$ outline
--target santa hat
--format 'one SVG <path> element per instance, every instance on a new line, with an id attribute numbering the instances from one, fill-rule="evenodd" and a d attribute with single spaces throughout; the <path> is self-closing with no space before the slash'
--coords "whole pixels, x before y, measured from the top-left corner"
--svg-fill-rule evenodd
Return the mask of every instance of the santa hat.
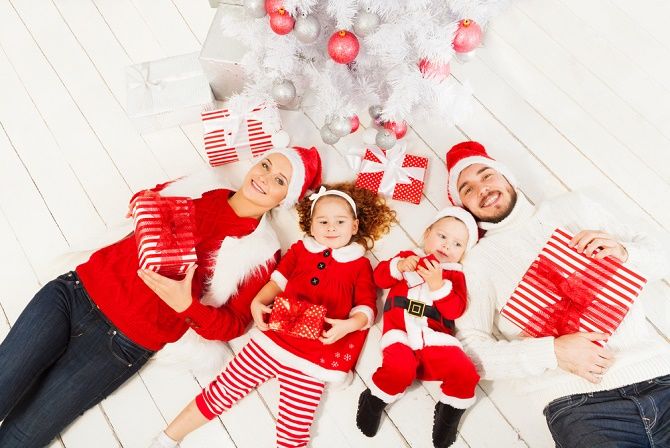
<path id="1" fill-rule="evenodd" d="M 286 197 L 281 203 L 281 208 L 289 208 L 295 205 L 310 190 L 315 190 L 321 183 L 321 160 L 318 151 L 315 147 L 310 148 L 294 147 L 292 148 L 286 148 L 274 149 L 266 154 L 277 153 L 284 155 L 289 161 L 292 167 L 292 175 L 289 181 L 288 189 Z"/>
<path id="2" fill-rule="evenodd" d="M 431 225 L 443 218 L 448 217 L 453 217 L 461 221 L 465 224 L 468 234 L 468 241 L 466 247 L 466 251 L 471 249 L 477 242 L 479 238 L 479 231 L 474 217 L 464 208 L 455 206 L 448 206 L 437 213 L 434 218 Z"/>
<path id="3" fill-rule="evenodd" d="M 517 183 L 514 177 L 507 167 L 489 156 L 486 151 L 483 145 L 475 141 L 467 141 L 456 144 L 447 152 L 446 161 L 448 174 L 447 181 L 447 189 L 448 197 L 452 204 L 462 206 L 457 186 L 458 178 L 463 170 L 473 164 L 482 164 L 492 168 L 502 174 L 513 187 L 516 187 Z"/>

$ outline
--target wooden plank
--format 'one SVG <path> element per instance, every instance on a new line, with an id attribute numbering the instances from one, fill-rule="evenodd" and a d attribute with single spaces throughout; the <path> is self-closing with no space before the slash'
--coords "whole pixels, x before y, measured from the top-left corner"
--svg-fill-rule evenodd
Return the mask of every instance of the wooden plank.
<path id="1" fill-rule="evenodd" d="M 164 49 L 170 49 L 168 55 L 174 55 L 199 51 L 201 45 L 191 29 L 187 25 L 179 11 L 170 0 L 133 0 L 133 3 L 144 19 L 152 33 Z"/>

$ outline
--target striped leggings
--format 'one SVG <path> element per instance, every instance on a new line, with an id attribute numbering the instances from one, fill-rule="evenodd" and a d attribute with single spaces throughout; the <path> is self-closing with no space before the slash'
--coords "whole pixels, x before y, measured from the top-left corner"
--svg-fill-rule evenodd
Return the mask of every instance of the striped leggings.
<path id="1" fill-rule="evenodd" d="M 293 368 L 282 365 L 261 348 L 256 342 L 250 340 L 219 375 L 196 398 L 196 403 L 200 411 L 206 418 L 211 419 L 222 413 L 254 389 L 273 377 L 277 377 L 280 388 L 279 414 L 276 424 L 276 442 L 278 447 L 306 447 L 310 438 L 309 433 L 325 384 Z"/>

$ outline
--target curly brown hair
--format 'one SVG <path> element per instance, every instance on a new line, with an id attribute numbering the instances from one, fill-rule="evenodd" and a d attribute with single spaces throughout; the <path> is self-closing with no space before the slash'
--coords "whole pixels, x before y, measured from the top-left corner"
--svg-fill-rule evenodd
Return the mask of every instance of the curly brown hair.
<path id="1" fill-rule="evenodd" d="M 389 232 L 392 224 L 396 223 L 396 212 L 388 206 L 385 199 L 372 191 L 356 187 L 352 181 L 332 184 L 322 184 L 328 190 L 339 190 L 349 195 L 355 202 L 357 209 L 357 217 L 359 221 L 358 232 L 352 237 L 352 241 L 361 244 L 368 250 L 374 248 L 374 242 Z M 311 206 L 312 202 L 307 195 L 296 206 L 298 213 L 300 227 L 306 234 L 310 234 L 311 220 Z"/>

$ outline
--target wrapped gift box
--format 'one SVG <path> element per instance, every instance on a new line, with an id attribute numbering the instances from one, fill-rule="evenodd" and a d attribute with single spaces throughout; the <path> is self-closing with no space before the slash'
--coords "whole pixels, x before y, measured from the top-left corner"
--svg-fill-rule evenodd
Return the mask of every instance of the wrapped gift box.
<path id="1" fill-rule="evenodd" d="M 182 278 L 187 270 L 197 262 L 194 233 L 195 228 L 193 203 L 191 199 L 182 197 L 162 197 L 158 196 L 146 197 L 141 196 L 134 200 L 132 213 L 135 227 L 135 236 L 138 252 L 139 268 L 152 270 L 170 278 Z"/>
<path id="2" fill-rule="evenodd" d="M 412 288 L 420 285 L 426 282 L 417 271 L 408 271 L 402 273 L 403 277 L 407 284 L 408 288 Z M 420 258 L 417 266 L 427 268 L 430 261 L 438 262 L 437 258 L 433 255 L 428 255 L 428 256 Z"/>
<path id="3" fill-rule="evenodd" d="M 248 49 L 246 45 L 239 40 L 224 34 L 222 20 L 246 20 L 243 7 L 238 5 L 220 4 L 218 8 L 209 30 L 201 51 L 199 58 L 206 77 L 217 100 L 224 101 L 232 95 L 241 92 L 247 80 L 244 68 L 241 62 Z"/>
<path id="4" fill-rule="evenodd" d="M 534 337 L 557 336 L 578 332 L 597 332 L 612 334 L 621 322 L 647 280 L 610 257 L 600 260 L 585 256 L 568 245 L 573 236 L 561 229 L 556 229 L 545 246 L 526 272 L 501 311 L 502 315 L 521 328 L 526 335 Z"/>
<path id="5" fill-rule="evenodd" d="M 406 154 L 406 145 L 399 141 L 393 148 L 386 150 L 376 147 L 366 148 L 365 153 L 360 163 L 360 170 L 356 180 L 356 187 L 365 188 L 394 199 L 416 204 L 420 203 L 424 187 L 424 181 L 428 164 L 428 158 Z"/>
<path id="6" fill-rule="evenodd" d="M 147 132 L 197 121 L 202 111 L 213 108 L 214 100 L 209 84 L 199 63 L 197 52 L 133 65 L 126 68 L 127 90 L 127 111 L 129 116 L 141 132 Z"/>
<path id="7" fill-rule="evenodd" d="M 293 298 L 281 296 L 276 296 L 274 303 L 269 319 L 268 325 L 271 330 L 286 334 L 291 336 L 312 339 L 317 339 L 322 335 L 326 314 L 326 306 L 313 304 Z"/>

